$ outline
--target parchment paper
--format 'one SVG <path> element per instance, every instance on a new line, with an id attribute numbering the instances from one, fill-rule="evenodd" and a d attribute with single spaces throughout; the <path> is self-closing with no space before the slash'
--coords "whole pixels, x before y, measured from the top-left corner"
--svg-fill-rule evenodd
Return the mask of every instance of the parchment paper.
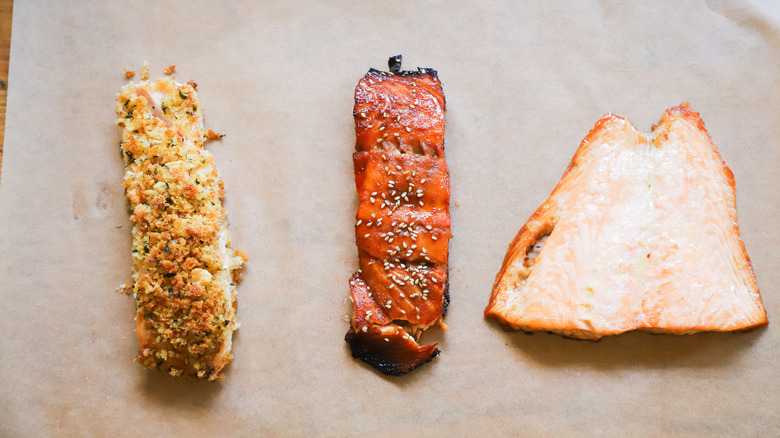
<path id="1" fill-rule="evenodd" d="M 247 1 L 49 2 L 40 0 L 15 2 L 5 144 L 0 195 L 0 436 L 778 436 L 780 430 L 779 319 L 780 165 L 780 9 L 772 2 L 466 2 L 263 2 Z M 740 226 L 770 318 L 769 327 L 746 333 L 675 336 L 632 333 L 591 343 L 550 335 L 507 332 L 481 315 L 509 242 L 531 213 L 547 198 L 582 139 L 603 114 L 614 111 L 647 132 L 666 109 L 687 100 L 699 112 L 736 179 Z M 131 226 L 121 185 L 123 172 L 113 99 L 124 82 L 123 68 L 139 70 L 146 59 L 157 77 L 172 63 L 178 79 L 198 82 L 207 126 L 228 136 L 209 145 L 225 181 L 234 246 L 250 255 L 239 290 L 239 329 L 226 378 L 216 384 L 174 379 L 132 363 L 137 353 L 133 299 L 114 290 L 131 277 Z M 385 69 L 388 56 L 403 53 L 405 68 L 437 68 L 447 97 L 446 149 L 452 180 L 451 300 L 447 334 L 428 333 L 425 342 L 439 341 L 442 353 L 435 361 L 402 378 L 385 377 L 351 357 L 345 344 L 348 279 L 358 265 L 353 232 L 356 198 L 351 157 L 354 148 L 353 91 L 358 79 L 371 67 Z"/>

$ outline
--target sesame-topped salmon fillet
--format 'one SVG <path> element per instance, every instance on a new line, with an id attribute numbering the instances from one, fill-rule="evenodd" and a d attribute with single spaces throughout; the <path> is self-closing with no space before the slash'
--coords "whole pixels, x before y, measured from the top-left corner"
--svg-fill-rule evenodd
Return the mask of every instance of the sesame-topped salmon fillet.
<path id="1" fill-rule="evenodd" d="M 231 238 L 222 201 L 224 189 L 212 155 L 203 147 L 207 132 L 202 125 L 202 109 L 194 84 L 181 84 L 167 79 L 126 84 L 117 97 L 118 124 L 122 129 L 122 150 L 125 160 L 124 188 L 132 210 L 134 267 L 132 293 L 136 300 L 136 332 L 139 338 L 140 352 L 137 361 L 147 368 L 162 370 L 172 375 L 214 380 L 222 376 L 221 370 L 231 361 L 232 332 L 239 327 L 235 319 L 236 303 L 236 284 L 240 278 L 238 270 L 246 259 L 244 254 L 231 248 Z"/>
<path id="2" fill-rule="evenodd" d="M 436 345 L 421 346 L 417 342 L 422 331 L 434 325 L 446 330 L 443 319 L 448 302 L 448 241 L 450 237 L 449 196 L 449 175 L 444 155 L 444 120 L 445 102 L 441 86 L 435 70 L 402 71 L 400 56 L 390 59 L 390 73 L 371 69 L 359 82 L 355 91 L 356 151 L 353 156 L 356 184 L 359 200 L 355 227 L 360 269 L 350 280 L 351 298 L 354 304 L 354 312 L 346 339 L 354 357 L 360 358 L 387 375 L 402 375 L 431 360 L 439 351 Z"/>
<path id="3" fill-rule="evenodd" d="M 648 134 L 639 132 L 628 120 L 611 114 L 602 118 L 581 144 L 569 166 L 548 200 L 535 212 L 513 240 L 497 276 L 485 314 L 518 329 L 551 331 L 577 338 L 593 339 L 637 329 L 674 334 L 747 329 L 767 324 L 767 317 L 747 252 L 740 237 L 737 221 L 734 179 L 707 132 L 699 114 L 684 104 L 667 110 L 658 125 Z"/>

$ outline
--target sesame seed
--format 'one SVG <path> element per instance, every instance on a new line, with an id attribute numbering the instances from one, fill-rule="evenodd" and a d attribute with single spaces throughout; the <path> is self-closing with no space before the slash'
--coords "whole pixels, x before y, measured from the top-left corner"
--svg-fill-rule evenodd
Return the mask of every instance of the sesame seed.
<path id="1" fill-rule="evenodd" d="M 362 222 L 362 220 L 358 220 L 356 224 L 356 226 L 359 226 Z"/>
<path id="2" fill-rule="evenodd" d="M 424 205 L 423 201 L 419 201 L 419 205 L 422 206 Z"/>
<path id="3" fill-rule="evenodd" d="M 383 133 L 383 138 L 385 138 L 389 135 L 386 133 L 384 135 Z"/>
<path id="4" fill-rule="evenodd" d="M 377 194 L 376 190 L 375 192 L 372 192 L 371 194 L 372 196 L 376 196 Z"/>
<path id="5" fill-rule="evenodd" d="M 366 234 L 365 233 L 364 238 L 368 238 L 370 235 L 371 234 Z"/>
<path id="6" fill-rule="evenodd" d="M 384 338 L 385 341 L 388 342 L 389 342 L 389 339 L 388 338 Z"/>
<path id="7" fill-rule="evenodd" d="M 396 165 L 396 169 L 400 171 L 402 170 L 402 167 L 400 165 Z"/>
<path id="8" fill-rule="evenodd" d="M 399 133 L 394 133 L 395 138 L 396 137 L 399 137 Z"/>
<path id="9" fill-rule="evenodd" d="M 413 104 L 409 106 L 411 107 L 409 108 L 414 109 L 415 107 L 415 105 Z"/>
<path id="10" fill-rule="evenodd" d="M 375 198 L 371 197 L 370 198 L 370 202 L 373 203 L 375 202 Z"/>
<path id="11" fill-rule="evenodd" d="M 438 239 L 436 236 L 431 236 L 431 239 L 435 241 Z"/>
<path id="12" fill-rule="evenodd" d="M 382 140 L 382 138 L 379 138 L 375 141 L 378 143 L 380 143 Z"/>
<path id="13" fill-rule="evenodd" d="M 431 225 L 427 225 L 424 227 L 428 230 L 432 230 L 433 227 Z"/>
<path id="14" fill-rule="evenodd" d="M 421 179 L 421 183 L 425 184 L 424 183 L 428 180 L 426 179 Z"/>
<path id="15" fill-rule="evenodd" d="M 379 131 L 383 131 L 385 128 L 384 124 L 383 127 L 382 125 L 379 129 Z"/>
<path id="16" fill-rule="evenodd" d="M 386 162 L 387 158 L 385 154 L 384 154 L 382 154 L 383 160 L 385 160 Z"/>
<path id="17" fill-rule="evenodd" d="M 406 129 L 407 132 L 411 132 L 411 128 L 407 126 Z"/>
<path id="18" fill-rule="evenodd" d="M 363 326 L 362 330 L 363 332 L 367 332 L 368 327 L 367 326 Z"/>
<path id="19" fill-rule="evenodd" d="M 373 223 L 374 222 L 370 221 L 366 224 L 366 227 L 370 227 Z"/>
<path id="20" fill-rule="evenodd" d="M 362 118 L 366 118 L 366 114 L 362 112 L 361 111 L 360 115 Z"/>

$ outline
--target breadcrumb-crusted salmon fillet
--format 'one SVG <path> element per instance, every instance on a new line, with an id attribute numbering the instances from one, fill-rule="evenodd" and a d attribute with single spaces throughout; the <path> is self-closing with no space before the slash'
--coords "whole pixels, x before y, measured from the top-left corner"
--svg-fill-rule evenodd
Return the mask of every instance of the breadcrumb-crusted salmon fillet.
<path id="1" fill-rule="evenodd" d="M 666 111 L 657 127 L 648 134 L 638 132 L 629 121 L 611 114 L 601 119 L 581 144 L 569 166 L 548 200 L 535 212 L 513 240 L 494 285 L 486 316 L 494 317 L 516 329 L 550 331 L 577 338 L 594 339 L 638 329 L 675 334 L 687 334 L 702 331 L 729 331 L 747 329 L 768 323 L 752 267 L 738 230 L 733 173 L 724 163 L 699 116 L 687 103 Z"/>
<path id="2" fill-rule="evenodd" d="M 356 152 L 353 156 L 356 186 L 359 198 L 355 229 L 360 268 L 350 281 L 351 297 L 354 304 L 354 312 L 346 339 L 353 354 L 388 375 L 402 375 L 431 360 L 439 351 L 436 345 L 421 346 L 417 342 L 422 331 L 434 325 L 447 329 L 443 319 L 448 302 L 448 240 L 450 236 L 449 197 L 449 175 L 444 155 L 444 122 L 445 102 L 440 82 L 435 70 L 401 71 L 401 56 L 390 58 L 390 73 L 372 69 L 359 81 L 355 93 Z"/>
<path id="3" fill-rule="evenodd" d="M 193 84 L 181 84 L 168 79 L 126 84 L 117 97 L 118 124 L 122 129 L 122 150 L 126 164 L 124 188 L 131 207 L 134 269 L 132 291 L 137 306 L 136 329 L 140 345 L 138 360 L 145 368 L 162 370 L 172 375 L 214 380 L 224 375 L 220 372 L 231 360 L 232 332 L 239 327 L 236 321 L 236 283 L 240 280 L 239 269 L 246 258 L 244 254 L 231 248 L 231 238 L 222 202 L 224 188 L 211 153 L 203 148 L 206 132 L 203 127 L 201 105 Z"/>

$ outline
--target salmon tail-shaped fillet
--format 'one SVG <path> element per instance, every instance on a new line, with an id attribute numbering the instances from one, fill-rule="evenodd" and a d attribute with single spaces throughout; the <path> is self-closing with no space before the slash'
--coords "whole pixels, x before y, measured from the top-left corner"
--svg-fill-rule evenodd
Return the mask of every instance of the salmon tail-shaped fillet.
<path id="1" fill-rule="evenodd" d="M 496 279 L 485 314 L 522 331 L 550 331 L 577 338 L 593 339 L 637 329 L 674 334 L 687 334 L 702 331 L 730 331 L 748 329 L 768 323 L 751 264 L 738 230 L 733 174 L 723 161 L 698 114 L 685 104 L 667 110 L 659 123 L 649 134 L 638 132 L 628 120 L 611 114 L 602 118 L 583 141 L 562 178 L 547 201 L 531 216 L 512 242 Z"/>
<path id="2" fill-rule="evenodd" d="M 117 97 L 118 124 L 122 129 L 122 150 L 125 160 L 124 188 L 132 209 L 134 266 L 132 292 L 137 302 L 136 331 L 141 351 L 136 360 L 146 368 L 162 370 L 172 375 L 214 380 L 222 376 L 221 370 L 231 361 L 232 332 L 239 327 L 235 317 L 236 305 L 236 283 L 240 280 L 239 269 L 246 258 L 244 254 L 231 248 L 231 238 L 222 202 L 223 184 L 210 153 L 203 148 L 207 132 L 203 129 L 201 105 L 193 84 L 182 84 L 166 79 L 125 85 Z"/>
<path id="3" fill-rule="evenodd" d="M 359 199 L 355 230 L 359 259 L 359 270 L 350 281 L 351 300 L 355 303 L 351 326 L 345 338 L 354 357 L 362 359 L 387 375 L 402 375 L 429 361 L 440 352 L 436 345 L 422 346 L 418 344 L 420 333 L 435 324 L 446 330 L 443 319 L 448 302 L 448 240 L 450 236 L 449 197 L 449 175 L 444 155 L 444 123 L 445 99 L 435 70 L 400 71 L 401 60 L 399 56 L 390 59 L 390 73 L 371 69 L 358 83 L 355 94 L 356 151 L 353 156 L 356 186 Z"/>

